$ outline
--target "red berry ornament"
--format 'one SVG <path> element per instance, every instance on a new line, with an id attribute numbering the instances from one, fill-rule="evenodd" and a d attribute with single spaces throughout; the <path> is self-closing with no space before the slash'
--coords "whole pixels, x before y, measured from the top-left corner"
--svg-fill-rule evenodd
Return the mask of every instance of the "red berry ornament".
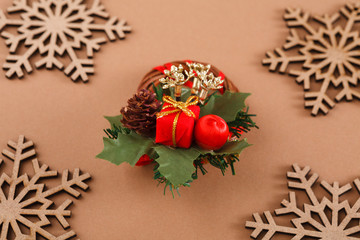
<path id="1" fill-rule="evenodd" d="M 226 143 L 229 136 L 229 128 L 225 120 L 220 117 L 216 115 L 206 115 L 199 119 L 196 123 L 194 133 L 195 140 L 197 144 L 202 148 L 206 150 L 218 150 Z"/>
<path id="2" fill-rule="evenodd" d="M 146 154 L 144 154 L 144 156 L 143 154 L 135 165 L 136 166 L 143 166 L 151 164 L 153 161 L 153 159 L 149 158 L 151 157 Z"/>

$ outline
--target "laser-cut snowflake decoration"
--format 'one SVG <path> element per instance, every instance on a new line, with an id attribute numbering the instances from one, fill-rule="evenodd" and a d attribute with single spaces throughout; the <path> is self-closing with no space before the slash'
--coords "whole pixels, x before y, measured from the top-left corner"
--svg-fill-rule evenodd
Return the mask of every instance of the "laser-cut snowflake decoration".
<path id="1" fill-rule="evenodd" d="M 89 75 L 94 73 L 94 63 L 92 59 L 94 51 L 100 50 L 100 44 L 104 43 L 108 40 L 102 37 L 98 38 L 93 37 L 93 31 L 100 31 L 105 32 L 108 38 L 113 41 L 118 37 L 121 39 L 125 38 L 125 33 L 130 32 L 131 28 L 127 26 L 125 20 L 119 20 L 115 17 L 109 19 L 109 15 L 99 0 L 94 0 L 92 6 L 88 8 L 83 2 L 83 0 L 39 0 L 35 1 L 30 5 L 27 0 L 13 0 L 13 5 L 6 10 L 11 14 L 20 14 L 21 19 L 11 19 L 6 17 L 4 13 L 0 9 L 0 30 L 6 27 L 17 27 L 18 34 L 14 35 L 3 30 L 2 35 L 6 40 L 6 44 L 9 48 L 10 54 L 6 59 L 3 68 L 7 70 L 6 75 L 9 78 L 16 76 L 20 78 L 24 76 L 24 70 L 28 73 L 32 72 L 33 68 L 30 62 L 30 57 L 39 52 L 42 58 L 34 64 L 36 68 L 46 67 L 48 69 L 52 69 L 56 67 L 61 70 L 74 81 L 80 79 L 85 82 L 89 80 Z M 85 47 L 87 55 L 85 58 L 79 57 L 77 52 L 81 47 Z M 66 55 L 70 58 L 71 62 L 66 66 L 60 59 Z M 21 46 L 25 46 L 27 50 L 23 53 L 18 55 L 16 53 Z M 95 22 L 99 18 L 108 19 L 106 23 L 102 24 Z"/>
<path id="2" fill-rule="evenodd" d="M 20 136 L 17 142 L 9 141 L 8 145 L 14 151 L 3 150 L 2 154 L 13 161 L 12 175 L 8 175 L 3 172 L 0 177 L 0 239 L 7 239 L 10 232 L 15 233 L 15 239 L 34 240 L 41 236 L 46 239 L 63 239 L 71 239 L 76 235 L 74 231 L 70 230 L 59 236 L 55 236 L 46 229 L 46 226 L 50 225 L 53 217 L 57 219 L 64 229 L 70 226 L 65 218 L 70 217 L 71 212 L 68 208 L 72 202 L 70 199 L 65 200 L 61 205 L 56 207 L 51 197 L 62 192 L 65 192 L 75 197 L 80 197 L 80 192 L 74 188 L 77 187 L 85 190 L 89 187 L 84 181 L 90 178 L 89 173 L 81 174 L 79 169 L 75 169 L 72 178 L 69 178 L 69 174 L 68 170 L 63 171 L 61 184 L 55 187 L 47 188 L 44 183 L 44 179 L 51 177 L 57 177 L 57 171 L 50 171 L 47 165 L 40 165 L 36 158 L 32 160 L 34 173 L 31 178 L 28 173 L 20 173 L 20 168 L 23 162 L 37 155 L 34 149 L 32 141 L 25 141 L 24 136 Z M 30 232 L 25 234 L 20 226 L 25 226 Z M 9 185 L 9 191 L 4 190 L 6 185 Z M 39 218 L 37 221 L 30 218 L 30 216 Z M 0 165 L 3 162 L 0 158 Z"/>
<path id="3" fill-rule="evenodd" d="M 293 164 L 293 171 L 287 174 L 289 179 L 288 186 L 293 189 L 305 191 L 310 202 L 300 207 L 296 199 L 296 193 L 291 191 L 289 194 L 289 200 L 283 200 L 281 204 L 282 208 L 275 210 L 275 215 L 290 215 L 295 217 L 291 219 L 292 226 L 286 226 L 278 225 L 269 211 L 264 212 L 265 222 L 258 213 L 253 214 L 254 220 L 246 222 L 246 227 L 254 229 L 251 235 L 252 238 L 266 240 L 272 239 L 279 234 L 291 235 L 291 240 L 311 239 L 334 240 L 351 240 L 360 239 L 353 234 L 360 233 L 360 227 L 358 223 L 360 216 L 360 196 L 352 206 L 347 200 L 341 201 L 339 197 L 353 189 L 349 183 L 341 187 L 338 182 L 334 182 L 332 185 L 324 181 L 321 182 L 321 186 L 331 195 L 331 198 L 323 197 L 320 202 L 313 189 L 313 185 L 317 182 L 318 174 L 309 175 L 310 167 L 300 168 L 297 164 Z M 360 194 L 360 179 L 355 179 L 354 184 L 357 192 Z M 355 226 L 351 225 L 352 220 L 358 221 Z M 330 216 L 327 216 L 326 209 L 330 209 Z M 345 211 L 345 217 L 341 217 L 341 211 Z"/>
<path id="4" fill-rule="evenodd" d="M 267 52 L 267 58 L 263 60 L 263 65 L 269 65 L 270 72 L 278 70 L 281 73 L 287 73 L 296 77 L 296 81 L 304 86 L 305 91 L 309 90 L 315 81 L 321 82 L 321 90 L 305 92 L 305 107 L 312 107 L 312 114 L 317 115 L 321 110 L 324 114 L 328 113 L 329 108 L 333 108 L 336 104 L 328 95 L 328 90 L 331 85 L 342 90 L 336 94 L 335 100 L 340 101 L 344 98 L 350 102 L 354 98 L 360 98 L 360 92 L 356 90 L 358 84 L 360 73 L 359 69 L 360 63 L 360 40 L 358 30 L 360 19 L 360 1 L 355 4 L 348 4 L 337 13 L 331 15 L 317 16 L 311 17 L 309 13 L 301 10 L 288 8 L 285 13 L 284 18 L 290 30 L 290 35 L 287 39 L 287 43 L 283 45 L 283 49 L 277 48 L 272 52 Z M 302 70 L 288 69 L 289 65 L 300 62 L 302 65 Z M 284 52 L 291 49 L 297 50 L 298 55 L 288 55 Z M 300 37 L 299 30 L 305 30 L 307 35 Z M 345 26 L 342 26 L 339 21 L 342 18 L 346 20 Z M 320 28 L 314 25 L 315 22 L 320 23 Z"/>

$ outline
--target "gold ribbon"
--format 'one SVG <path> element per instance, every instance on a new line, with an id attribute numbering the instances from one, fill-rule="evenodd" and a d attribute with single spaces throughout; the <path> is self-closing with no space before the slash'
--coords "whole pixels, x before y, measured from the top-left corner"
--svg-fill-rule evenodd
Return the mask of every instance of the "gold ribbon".
<path id="1" fill-rule="evenodd" d="M 191 117 L 196 118 L 195 114 L 189 109 L 188 108 L 189 106 L 193 106 L 198 104 L 199 100 L 197 96 L 191 96 L 184 102 L 176 101 L 169 96 L 164 96 L 163 98 L 163 102 L 170 104 L 162 108 L 162 110 L 169 108 L 176 108 L 173 110 L 165 111 L 158 113 L 157 114 L 157 118 L 160 118 L 174 113 L 178 113 L 177 114 L 174 119 L 172 132 L 172 136 L 173 146 L 176 147 L 176 128 L 178 120 L 179 117 L 182 112 L 188 116 Z"/>

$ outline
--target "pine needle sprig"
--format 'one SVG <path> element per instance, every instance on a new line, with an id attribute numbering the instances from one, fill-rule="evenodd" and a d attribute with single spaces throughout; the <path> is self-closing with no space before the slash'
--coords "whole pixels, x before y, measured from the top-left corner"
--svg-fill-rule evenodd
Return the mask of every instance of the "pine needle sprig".
<path id="1" fill-rule="evenodd" d="M 157 97 L 157 100 L 161 102 L 162 102 L 163 95 L 164 93 L 163 94 L 163 89 L 160 83 L 158 86 L 155 86 L 155 85 L 153 82 L 152 85 L 153 90 L 155 93 Z"/>
<path id="2" fill-rule="evenodd" d="M 249 114 L 249 107 L 247 107 L 246 111 L 242 111 L 244 110 L 239 111 L 234 121 L 230 122 L 227 123 L 229 127 L 229 131 L 234 134 L 237 138 L 240 138 L 242 134 L 251 131 L 251 127 L 252 128 L 260 129 L 252 119 L 252 117 L 256 117 L 256 115 L 254 114 Z"/>
<path id="3" fill-rule="evenodd" d="M 193 179 L 197 179 L 198 177 L 198 171 L 199 169 L 204 176 L 207 172 L 207 171 L 204 166 L 206 163 L 210 163 L 213 166 L 221 170 L 222 175 L 225 175 L 227 169 L 230 167 L 232 171 L 232 175 L 236 175 L 235 174 L 234 162 L 239 161 L 238 155 L 236 154 L 215 155 L 208 154 L 204 154 L 204 155 L 199 156 L 199 158 L 194 161 L 194 164 L 196 168 L 196 170 L 193 175 Z"/>
<path id="4" fill-rule="evenodd" d="M 121 126 L 116 126 L 114 123 L 112 127 L 113 128 L 108 128 L 103 130 L 110 139 L 117 139 L 119 134 L 130 134 L 131 130 Z"/>
<path id="5" fill-rule="evenodd" d="M 179 187 L 181 186 L 190 187 L 190 183 L 193 181 L 188 181 L 188 182 L 183 184 L 179 186 L 175 186 L 158 171 L 159 164 L 157 163 L 156 163 L 153 169 L 154 173 L 154 177 L 153 178 L 158 181 L 158 185 L 162 184 L 166 184 L 164 186 L 164 196 L 166 193 L 167 188 L 169 188 L 173 198 L 175 197 L 174 190 L 177 192 L 178 196 L 181 196 L 179 191 Z"/>

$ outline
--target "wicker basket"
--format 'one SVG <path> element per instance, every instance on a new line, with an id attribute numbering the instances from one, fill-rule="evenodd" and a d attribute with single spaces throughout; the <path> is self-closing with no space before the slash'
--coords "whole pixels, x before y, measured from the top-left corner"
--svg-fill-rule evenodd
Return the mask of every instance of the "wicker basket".
<path id="1" fill-rule="evenodd" d="M 147 73 L 139 85 L 138 90 L 145 89 L 143 88 L 147 89 L 152 90 L 152 83 L 154 83 L 156 87 L 159 83 L 159 79 L 160 79 L 167 76 L 163 74 L 163 73 L 155 69 L 154 69 Z M 228 90 L 234 92 L 239 92 L 238 88 L 232 83 L 230 79 L 229 79 L 225 76 L 224 86 L 224 90 Z M 187 66 L 185 61 L 175 61 L 170 63 L 170 64 L 178 66 L 179 64 L 183 64 L 184 69 L 189 70 Z M 220 70 L 213 66 L 211 66 L 210 72 L 212 72 L 216 77 L 219 76 Z M 192 62 L 197 62 L 206 65 L 208 64 L 206 63 L 198 62 L 199 61 L 194 61 Z"/>

